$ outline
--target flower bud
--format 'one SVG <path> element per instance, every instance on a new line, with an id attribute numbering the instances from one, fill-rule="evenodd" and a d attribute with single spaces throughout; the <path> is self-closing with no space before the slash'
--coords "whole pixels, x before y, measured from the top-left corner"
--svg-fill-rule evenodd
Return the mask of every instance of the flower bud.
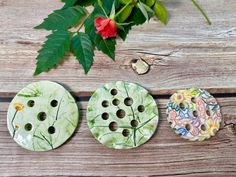
<path id="1" fill-rule="evenodd" d="M 120 22 L 124 22 L 130 15 L 131 14 L 134 7 L 134 5 L 132 4 L 130 5 L 128 5 L 122 12 L 119 16 L 120 20 Z"/>
<path id="2" fill-rule="evenodd" d="M 156 0 L 146 0 L 146 6 L 147 4 L 150 8 L 151 7 L 155 4 Z"/>

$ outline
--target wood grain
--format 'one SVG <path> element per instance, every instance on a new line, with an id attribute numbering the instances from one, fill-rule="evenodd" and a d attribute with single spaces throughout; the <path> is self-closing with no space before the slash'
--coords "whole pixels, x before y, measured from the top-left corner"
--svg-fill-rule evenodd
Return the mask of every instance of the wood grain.
<path id="1" fill-rule="evenodd" d="M 109 81 L 118 80 L 127 80 L 139 83 L 150 90 L 153 94 L 164 95 L 172 93 L 176 89 L 190 87 L 197 87 L 206 88 L 213 93 L 236 93 L 236 62 L 235 58 L 236 52 L 236 13 L 235 15 L 236 3 L 232 0 L 207 0 L 209 1 L 199 0 L 199 3 L 203 6 L 213 23 L 211 26 L 207 25 L 202 17 L 189 0 L 168 0 L 167 7 L 170 13 L 169 25 L 165 26 L 152 19 L 149 23 L 134 28 L 124 43 L 119 40 L 117 47 L 117 61 L 113 62 L 108 58 L 99 52 L 96 52 L 95 62 L 90 72 L 86 77 L 82 69 L 73 56 L 68 55 L 63 65 L 48 73 L 43 74 L 38 77 L 32 77 L 35 65 L 35 59 L 40 48 L 48 32 L 41 30 L 34 30 L 33 27 L 37 25 L 53 10 L 62 6 L 59 1 L 45 0 L 38 1 L 34 0 L 29 1 L 23 0 L 16 1 L 12 0 L 0 0 L 0 66 L 0 97 L 11 97 L 28 83 L 38 80 L 53 80 L 65 84 L 76 95 L 89 95 L 98 87 Z M 141 76 L 136 75 L 130 67 L 130 61 L 141 56 L 151 65 L 151 69 L 148 74 Z"/>
<path id="2" fill-rule="evenodd" d="M 55 150 L 44 153 L 38 153 L 25 150 L 17 145 L 10 136 L 6 124 L 6 111 L 8 106 L 8 102 L 0 103 L 1 110 L 0 113 L 0 149 L 1 153 L 0 158 L 0 172 L 1 176 L 43 176 L 47 175 L 56 176 L 74 176 L 81 175 L 90 176 L 94 175 L 103 176 L 153 176 L 215 176 L 235 176 L 236 172 L 236 111 L 236 97 L 220 98 L 218 100 L 221 104 L 224 121 L 220 130 L 215 137 L 203 142 L 192 142 L 182 139 L 171 130 L 166 119 L 165 110 L 167 99 L 157 99 L 160 113 L 160 120 L 157 132 L 153 136 L 150 141 L 138 148 L 130 150 L 113 150 L 105 147 L 93 138 L 86 123 L 85 110 L 87 105 L 87 101 L 78 101 L 81 108 L 81 121 L 77 130 L 73 137 L 67 143 Z"/>

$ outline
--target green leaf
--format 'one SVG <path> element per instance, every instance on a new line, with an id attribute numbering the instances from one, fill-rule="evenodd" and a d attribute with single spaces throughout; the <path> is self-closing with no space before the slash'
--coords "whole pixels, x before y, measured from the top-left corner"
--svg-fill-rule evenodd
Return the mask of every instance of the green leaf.
<path id="1" fill-rule="evenodd" d="M 103 5 L 102 0 L 98 0 L 98 4 L 101 8 Z"/>
<path id="2" fill-rule="evenodd" d="M 98 50 L 102 51 L 103 53 L 107 55 L 113 60 L 115 60 L 115 50 L 116 42 L 115 38 L 102 39 L 101 35 L 96 35 L 95 40 L 95 46 L 96 46 Z"/>
<path id="3" fill-rule="evenodd" d="M 98 1 L 96 0 L 77 0 L 76 4 L 82 6 L 88 6 L 92 5 L 96 2 Z"/>
<path id="4" fill-rule="evenodd" d="M 166 9 L 161 3 L 157 2 L 156 2 L 153 8 L 154 11 L 157 18 L 158 19 L 162 22 L 162 23 L 167 24 L 168 18 L 168 13 Z"/>
<path id="5" fill-rule="evenodd" d="M 145 17 L 147 21 L 148 20 L 149 20 L 152 15 L 153 17 L 154 12 L 150 7 L 145 4 L 141 2 L 139 2 L 138 5 L 139 8 Z M 150 16 L 148 15 L 151 14 Z"/>
<path id="6" fill-rule="evenodd" d="M 110 15 L 110 14 L 112 10 L 111 10 L 113 5 L 113 3 L 116 8 L 116 11 L 120 6 L 119 0 L 102 0 L 102 3 L 103 7 L 108 15 Z"/>
<path id="7" fill-rule="evenodd" d="M 76 58 L 83 67 L 86 74 L 87 74 L 91 67 L 93 63 L 94 51 L 92 43 L 88 35 L 89 34 L 81 33 L 83 32 L 79 32 L 73 37 L 72 42 L 72 51 Z"/>
<path id="8" fill-rule="evenodd" d="M 48 38 L 47 40 L 42 47 L 42 49 L 38 51 L 39 54 L 36 59 L 37 61 L 37 66 L 34 75 L 38 75 L 43 72 L 46 72 L 60 64 L 63 59 L 63 58 L 70 48 L 70 34 L 68 31 L 60 30 L 59 31 L 55 31 L 50 35 L 46 37 Z"/>
<path id="9" fill-rule="evenodd" d="M 115 6 L 115 1 L 112 6 L 112 8 L 110 14 L 110 18 L 113 19 L 114 19 L 116 11 Z"/>
<path id="10" fill-rule="evenodd" d="M 130 2 L 130 0 L 121 0 L 119 1 L 123 4 L 126 4 Z"/>
<path id="11" fill-rule="evenodd" d="M 139 2 L 141 3 L 138 3 L 138 6 L 141 11 L 145 17 L 147 21 L 149 18 L 148 13 L 144 6 L 143 7 L 143 3 Z"/>
<path id="12" fill-rule="evenodd" d="M 127 22 L 134 22 L 134 25 L 140 25 L 146 22 L 146 18 L 145 17 L 139 8 L 134 8 L 130 16 L 126 21 Z"/>
<path id="13" fill-rule="evenodd" d="M 74 6 L 77 1 L 78 0 L 60 0 L 66 4 L 64 6 L 63 9 L 73 6 Z"/>
<path id="14" fill-rule="evenodd" d="M 62 8 L 65 8 L 70 7 L 75 5 L 79 5 L 84 7 L 92 5 L 96 2 L 98 1 L 96 0 L 60 0 L 65 3 L 65 6 Z"/>
<path id="15" fill-rule="evenodd" d="M 94 44 L 95 38 L 97 34 L 96 33 L 96 29 L 94 25 L 94 22 L 95 18 L 99 17 L 97 16 L 102 16 L 99 14 L 103 12 L 97 11 L 97 8 L 94 9 L 94 10 L 86 20 L 85 19 L 84 25 L 85 29 L 85 33 L 89 35 L 91 39 Z"/>
<path id="16" fill-rule="evenodd" d="M 150 7 L 151 7 L 155 4 L 156 0 L 146 0 L 146 4 Z"/>
<path id="17" fill-rule="evenodd" d="M 148 13 L 154 14 L 154 11 L 147 5 L 143 3 L 141 3 L 144 8 L 145 8 Z"/>
<path id="18" fill-rule="evenodd" d="M 53 13 L 48 16 L 48 18 L 44 19 L 44 22 L 38 26 L 34 27 L 37 29 L 56 30 L 63 29 L 67 29 L 75 25 L 81 21 L 82 19 L 87 13 L 87 12 L 83 7 L 79 6 L 75 6 L 73 7 L 69 7 L 65 9 L 62 9 L 54 11 Z"/>
<path id="19" fill-rule="evenodd" d="M 123 29 L 119 28 L 118 30 L 118 34 L 124 42 L 126 38 L 133 25 L 134 24 L 130 24 L 128 25 L 123 26 Z"/>

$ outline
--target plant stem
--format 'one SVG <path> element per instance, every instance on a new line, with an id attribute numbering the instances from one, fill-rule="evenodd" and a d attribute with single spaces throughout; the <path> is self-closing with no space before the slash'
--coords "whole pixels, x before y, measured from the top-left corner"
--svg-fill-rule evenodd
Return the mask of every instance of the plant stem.
<path id="1" fill-rule="evenodd" d="M 210 26 L 212 24 L 210 20 L 206 14 L 202 9 L 197 3 L 195 0 L 191 0 L 196 7 L 202 14 L 207 21 Z"/>
<path id="2" fill-rule="evenodd" d="M 13 139 L 15 136 L 16 130 L 14 124 L 13 124 L 16 117 L 16 115 L 18 111 L 16 109 L 16 112 L 15 112 L 13 117 L 11 123 L 13 130 Z"/>
<path id="3" fill-rule="evenodd" d="M 120 11 L 116 14 L 114 18 L 115 18 L 121 14 L 125 9 L 125 8 L 131 4 L 132 0 L 130 0 Z"/>
<path id="4" fill-rule="evenodd" d="M 84 22 L 90 17 L 91 13 L 89 14 L 81 20 L 81 22 L 76 25 L 76 26 L 69 29 L 70 33 L 71 31 L 71 33 L 73 37 L 76 33 L 80 32 L 81 28 L 84 27 Z"/>
<path id="5" fill-rule="evenodd" d="M 108 17 L 108 16 L 105 10 L 102 5 L 102 4 L 101 0 L 99 4 L 98 2 L 98 4 L 102 10 L 104 14 L 106 17 L 107 19 Z"/>

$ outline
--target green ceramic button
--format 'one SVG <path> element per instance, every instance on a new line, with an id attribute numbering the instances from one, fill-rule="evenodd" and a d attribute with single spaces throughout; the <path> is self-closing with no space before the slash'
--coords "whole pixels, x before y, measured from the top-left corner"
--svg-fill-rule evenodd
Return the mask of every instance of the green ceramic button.
<path id="1" fill-rule="evenodd" d="M 66 90 L 60 85 L 56 83 L 48 81 L 41 81 L 30 84 L 19 92 L 15 97 L 10 104 L 8 111 L 7 118 L 8 122 L 8 128 L 11 135 L 18 144 L 23 147 L 29 150 L 36 151 L 47 151 L 56 148 L 64 143 L 73 133 L 77 126 L 79 118 L 79 114 L 77 105 L 75 101 L 68 91 Z"/>
<path id="2" fill-rule="evenodd" d="M 94 93 L 89 101 L 87 109 L 87 115 L 88 125 L 92 133 L 97 140 L 106 146 L 110 148 L 119 149 L 128 149 L 140 146 L 151 138 L 157 128 L 158 120 L 159 119 L 157 106 L 155 101 L 146 89 L 136 84 L 125 82 L 120 81 L 113 83 L 109 83 L 98 89 Z"/>

